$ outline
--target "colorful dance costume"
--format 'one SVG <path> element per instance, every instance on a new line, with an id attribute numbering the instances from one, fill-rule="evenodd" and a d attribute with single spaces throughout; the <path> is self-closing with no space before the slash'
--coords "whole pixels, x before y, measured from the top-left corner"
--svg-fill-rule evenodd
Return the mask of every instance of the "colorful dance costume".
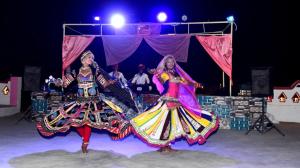
<path id="1" fill-rule="evenodd" d="M 124 113 L 126 113 L 129 108 L 126 107 L 126 105 L 119 101 L 114 97 L 107 96 L 98 93 L 95 77 L 90 66 L 86 67 L 81 66 L 79 73 L 77 76 L 78 88 L 77 98 L 75 101 L 65 102 L 61 107 L 54 111 L 44 117 L 42 121 L 37 123 L 37 127 L 40 133 L 45 136 L 51 136 L 56 133 L 60 132 L 64 132 L 68 131 L 71 127 L 75 127 L 83 139 L 83 143 L 88 144 L 91 133 L 91 128 L 101 129 L 106 130 L 110 132 L 113 139 L 118 139 L 122 138 L 131 133 L 132 128 L 129 122 L 124 119 Z M 98 82 L 103 86 L 108 85 L 106 80 L 102 78 L 100 73 L 96 73 Z M 64 78 L 65 84 L 68 85 L 75 79 L 71 74 L 67 74 Z"/>
<path id="2" fill-rule="evenodd" d="M 194 86 L 190 85 L 195 83 L 176 63 L 174 70 L 164 70 L 164 60 L 168 59 L 165 58 L 160 64 L 158 68 L 160 71 L 153 77 L 153 81 L 156 85 L 162 96 L 160 98 L 157 103 L 148 108 L 145 112 L 132 119 L 131 123 L 134 129 L 135 134 L 149 144 L 154 146 L 163 147 L 168 145 L 173 141 L 178 138 L 184 137 L 190 145 L 197 142 L 200 144 L 204 143 L 209 135 L 218 128 L 218 119 L 214 114 L 207 111 L 201 110 L 194 94 Z"/>

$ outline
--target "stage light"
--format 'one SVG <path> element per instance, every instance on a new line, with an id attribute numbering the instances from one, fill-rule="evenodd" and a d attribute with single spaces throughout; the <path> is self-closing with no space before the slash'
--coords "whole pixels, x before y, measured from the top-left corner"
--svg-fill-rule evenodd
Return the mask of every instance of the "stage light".
<path id="1" fill-rule="evenodd" d="M 234 16 L 229 16 L 226 18 L 228 22 L 234 22 Z"/>
<path id="2" fill-rule="evenodd" d="M 167 16 L 166 13 L 162 12 L 160 12 L 157 16 L 158 21 L 161 22 L 165 22 L 167 20 Z"/>
<path id="3" fill-rule="evenodd" d="M 120 28 L 124 26 L 125 22 L 125 18 L 120 14 L 116 14 L 112 16 L 111 19 L 111 24 L 116 28 Z"/>
<path id="4" fill-rule="evenodd" d="M 187 19 L 188 19 L 186 15 L 182 15 L 182 17 L 181 18 L 183 22 L 187 21 Z"/>
<path id="5" fill-rule="evenodd" d="M 95 16 L 94 19 L 96 21 L 100 21 L 100 17 L 99 16 Z"/>

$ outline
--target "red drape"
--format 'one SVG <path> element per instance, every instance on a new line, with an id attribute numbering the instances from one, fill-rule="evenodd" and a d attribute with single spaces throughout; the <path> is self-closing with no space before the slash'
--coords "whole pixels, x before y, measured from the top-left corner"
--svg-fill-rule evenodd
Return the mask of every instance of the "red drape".
<path id="1" fill-rule="evenodd" d="M 95 37 L 93 36 L 64 36 L 62 50 L 62 60 L 63 64 L 62 71 L 63 73 L 65 69 L 70 66 L 70 65 L 75 59 L 79 57 L 82 52 L 86 49 L 88 45 L 92 42 Z"/>
<path id="2" fill-rule="evenodd" d="M 229 77 L 231 80 L 232 78 L 232 36 L 229 34 L 225 35 L 219 36 L 202 36 L 200 35 L 196 36 L 197 39 L 211 57 L 218 65 Z"/>

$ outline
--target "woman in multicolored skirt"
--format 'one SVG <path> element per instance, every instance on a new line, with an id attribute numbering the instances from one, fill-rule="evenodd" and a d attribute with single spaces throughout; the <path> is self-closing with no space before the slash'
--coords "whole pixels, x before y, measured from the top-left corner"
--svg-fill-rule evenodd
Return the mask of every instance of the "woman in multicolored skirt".
<path id="1" fill-rule="evenodd" d="M 63 79 L 64 83 L 64 87 L 68 86 L 73 81 L 77 78 L 78 90 L 76 100 L 64 102 L 57 110 L 51 112 L 43 118 L 43 120 L 37 123 L 37 127 L 40 133 L 45 136 L 51 136 L 59 132 L 67 132 L 71 127 L 75 127 L 82 138 L 82 153 L 88 153 L 87 148 L 91 134 L 91 129 L 93 128 L 106 130 L 110 132 L 113 139 L 120 139 L 131 133 L 132 128 L 129 122 L 124 117 L 131 109 L 114 97 L 99 94 L 96 82 L 97 80 L 104 87 L 109 85 L 114 82 L 112 80 L 106 81 L 98 70 L 99 68 L 94 61 L 94 56 L 92 52 L 88 51 L 82 54 L 81 61 L 82 65 L 77 75 L 69 73 L 65 75 Z"/>
<path id="2" fill-rule="evenodd" d="M 135 134 L 147 143 L 153 146 L 161 147 L 159 151 L 173 151 L 169 144 L 177 139 L 184 137 L 189 144 L 197 143 L 201 144 L 205 142 L 209 135 L 217 129 L 219 123 L 216 115 L 207 111 L 201 110 L 200 106 L 197 101 L 195 94 L 195 89 L 202 86 L 193 80 L 176 62 L 172 55 L 166 55 L 159 64 L 154 73 L 153 81 L 156 85 L 158 90 L 161 94 L 160 99 L 152 106 L 147 110 L 130 121 L 134 129 Z"/>

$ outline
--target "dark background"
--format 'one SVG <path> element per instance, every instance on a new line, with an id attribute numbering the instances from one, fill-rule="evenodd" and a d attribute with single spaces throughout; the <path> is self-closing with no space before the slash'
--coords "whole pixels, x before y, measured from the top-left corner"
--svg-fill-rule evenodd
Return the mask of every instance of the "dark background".
<path id="1" fill-rule="evenodd" d="M 108 23 L 110 14 L 115 10 L 124 11 L 128 22 L 134 23 L 141 22 L 156 22 L 156 11 L 166 9 L 169 13 L 168 22 L 181 22 L 181 15 L 186 14 L 189 22 L 204 21 L 224 21 L 228 15 L 234 15 L 238 30 L 234 32 L 233 47 L 233 69 L 234 95 L 242 85 L 249 85 L 251 81 L 251 67 L 268 66 L 272 68 L 272 86 L 290 86 L 295 80 L 299 80 L 297 55 L 292 55 L 293 49 L 290 42 L 292 29 L 288 21 L 291 15 L 290 4 L 289 0 L 282 1 L 262 0 L 238 0 L 176 1 L 150 1 L 146 0 L 132 1 L 124 1 L 102 0 L 95 1 L 87 0 L 55 0 L 51 1 L 33 0 L 26 1 L 1 1 L 1 25 L 0 80 L 4 80 L 11 75 L 24 75 L 24 66 L 37 66 L 42 67 L 42 81 L 50 75 L 60 78 L 61 68 L 61 49 L 63 33 L 62 23 L 94 23 L 93 16 L 100 15 L 103 23 Z M 217 90 L 222 78 L 222 73 L 220 69 L 206 53 L 197 40 L 193 37 L 190 44 L 188 63 L 179 63 L 193 78 L 206 86 L 202 93 L 213 94 L 220 94 Z M 162 58 L 143 41 L 142 44 L 134 54 L 127 60 L 121 63 L 120 68 L 129 80 L 137 70 L 136 66 L 141 62 L 153 69 Z M 110 67 L 106 67 L 103 48 L 101 39 L 97 37 L 89 47 L 96 54 L 96 61 L 105 69 L 110 71 Z M 77 60 L 73 66 L 79 65 Z"/>

